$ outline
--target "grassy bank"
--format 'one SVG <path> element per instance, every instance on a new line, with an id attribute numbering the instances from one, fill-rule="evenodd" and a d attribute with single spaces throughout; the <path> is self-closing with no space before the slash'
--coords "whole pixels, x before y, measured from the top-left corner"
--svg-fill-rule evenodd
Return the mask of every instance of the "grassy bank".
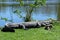
<path id="1" fill-rule="evenodd" d="M 35 28 L 27 30 L 19 29 L 15 29 L 15 33 L 7 32 L 1 32 L 0 30 L 0 40 L 60 40 L 60 23 L 54 23 L 53 26 L 54 27 L 50 30 L 44 30 L 44 28 L 37 28 L 33 29 Z"/>

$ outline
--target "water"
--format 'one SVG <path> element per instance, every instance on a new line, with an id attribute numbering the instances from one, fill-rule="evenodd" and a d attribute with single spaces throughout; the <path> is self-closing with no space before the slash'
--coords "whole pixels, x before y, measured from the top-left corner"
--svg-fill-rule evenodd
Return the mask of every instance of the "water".
<path id="1" fill-rule="evenodd" d="M 36 9 L 36 10 L 33 11 L 32 13 L 34 13 L 32 14 L 32 17 L 34 20 L 46 20 L 50 18 L 57 19 L 57 17 L 58 15 L 57 15 L 57 10 L 56 10 L 57 9 L 57 5 L 54 4 L 54 5 L 50 5 L 50 4 L 48 4 L 49 3 L 52 2 L 52 3 L 57 3 L 57 0 L 53 0 L 53 1 L 51 0 L 52 1 L 46 0 L 50 2 L 47 2 L 47 5 L 45 7 L 41 7 Z M 19 9 L 20 11 L 22 11 L 21 15 L 25 16 L 25 14 L 26 12 L 24 7 L 16 6 L 16 5 L 14 5 L 12 6 L 11 3 L 10 4 L 8 4 L 10 1 L 6 0 L 7 3 L 6 3 L 7 5 L 0 5 L 0 17 L 2 16 L 3 18 L 8 18 L 9 20 L 11 20 L 11 14 L 12 14 L 13 22 L 15 22 L 15 23 L 23 22 L 24 21 L 23 18 L 20 18 L 16 14 L 13 14 L 14 11 L 17 9 Z M 6 22 L 4 20 L 0 20 L 0 26 L 4 26 Z M 0 3 L 1 4 L 2 2 Z M 1 0 L 2 1 L 2 0 Z M 5 2 L 5 1 L 4 1 Z M 15 3 L 14 3 L 15 4 Z M 18 4 L 18 3 L 17 3 Z"/>
<path id="2" fill-rule="evenodd" d="M 47 5 L 46 7 L 36 8 L 38 9 L 33 11 L 32 18 L 36 20 L 45 20 L 49 18 L 57 19 L 57 18 L 56 5 Z M 10 15 L 11 13 L 13 18 L 13 22 L 18 22 L 16 23 L 21 22 L 25 21 L 22 19 L 24 18 L 19 18 L 16 14 L 12 14 L 14 11 L 14 10 L 18 9 L 22 11 L 21 15 L 25 16 L 25 12 L 26 13 L 24 9 L 24 7 L 19 8 L 19 6 L 15 7 L 17 6 L 3 6 L 1 7 L 0 5 L 0 18 L 1 16 L 9 19 L 10 21 L 11 19 L 11 15 Z M 1 26 L 5 25 L 6 22 L 4 20 L 0 20 L 0 24 Z"/>

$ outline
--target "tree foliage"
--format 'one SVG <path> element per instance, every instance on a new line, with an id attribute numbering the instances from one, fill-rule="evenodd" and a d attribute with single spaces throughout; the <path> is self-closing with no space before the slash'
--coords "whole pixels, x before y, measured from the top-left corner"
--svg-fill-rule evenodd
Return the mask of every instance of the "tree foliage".
<path id="1" fill-rule="evenodd" d="M 35 2 L 32 4 L 28 4 L 29 2 L 26 4 L 22 1 L 24 0 L 15 0 L 20 3 L 20 6 L 25 6 L 26 5 L 27 6 L 26 11 L 27 12 L 25 18 L 24 22 L 25 21 L 28 22 L 26 21 L 31 21 L 31 15 L 34 9 L 35 8 L 39 8 L 37 7 L 44 6 L 46 4 L 46 0 L 32 0 Z M 17 16 L 21 16 L 22 17 L 20 14 Z M 17 12 L 16 10 L 17 14 L 19 13 Z M 26 0 L 28 1 L 30 0 Z M 28 9 L 28 10 L 27 11 L 27 9 Z"/>

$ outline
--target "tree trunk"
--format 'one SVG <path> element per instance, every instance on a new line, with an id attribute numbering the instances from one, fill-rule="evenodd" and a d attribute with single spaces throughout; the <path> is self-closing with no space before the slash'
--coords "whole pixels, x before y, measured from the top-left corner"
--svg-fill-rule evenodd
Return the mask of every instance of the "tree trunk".
<path id="1" fill-rule="evenodd" d="M 25 22 L 27 22 L 31 21 L 31 17 L 33 9 L 33 7 L 29 7 L 29 10 L 28 8 L 27 13 L 25 18 Z"/>
<path id="2" fill-rule="evenodd" d="M 60 21 L 60 4 L 58 4 L 57 7 L 57 20 Z M 58 1 L 59 3 L 60 1 L 60 0 Z"/>

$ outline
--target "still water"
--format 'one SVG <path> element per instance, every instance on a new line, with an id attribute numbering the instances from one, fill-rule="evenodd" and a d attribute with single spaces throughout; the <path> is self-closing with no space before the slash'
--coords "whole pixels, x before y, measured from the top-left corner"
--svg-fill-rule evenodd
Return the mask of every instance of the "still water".
<path id="1" fill-rule="evenodd" d="M 45 7 L 41 7 L 36 9 L 32 12 L 33 14 L 32 13 L 32 18 L 36 20 L 45 20 L 49 18 L 57 19 L 57 14 L 56 5 L 46 5 Z M 20 23 L 18 22 L 23 22 L 24 21 L 23 18 L 20 18 L 15 14 L 12 13 L 17 9 L 19 9 L 21 11 L 21 15 L 25 16 L 25 14 L 26 12 L 24 7 L 14 6 L 6 6 L 2 5 L 1 7 L 0 5 L 0 17 L 7 18 L 10 20 L 11 20 L 11 16 L 12 14 L 13 22 Z M 0 26 L 6 25 L 4 24 L 7 23 L 3 20 L 0 20 Z"/>

